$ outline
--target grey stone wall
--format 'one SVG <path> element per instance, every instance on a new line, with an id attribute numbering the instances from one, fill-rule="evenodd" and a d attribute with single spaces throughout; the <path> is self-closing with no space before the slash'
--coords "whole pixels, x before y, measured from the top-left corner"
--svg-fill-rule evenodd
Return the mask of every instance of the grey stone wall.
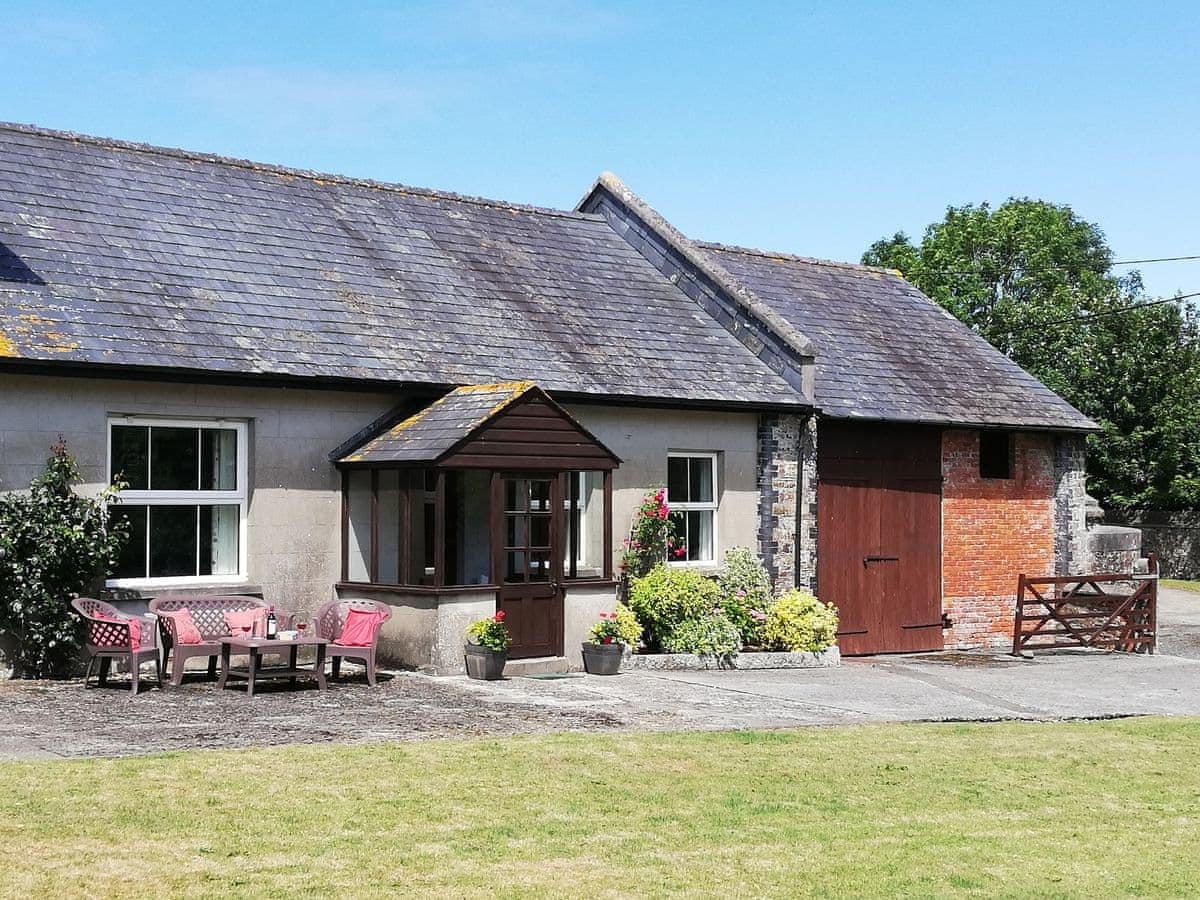
<path id="1" fill-rule="evenodd" d="M 1105 524 L 1131 526 L 1140 529 L 1142 536 L 1142 553 L 1155 553 L 1159 560 L 1159 570 L 1163 577 L 1190 580 L 1200 579 L 1200 511 L 1194 510 L 1173 511 L 1138 509 L 1125 511 L 1108 511 L 1105 516 Z"/>
<path id="2" fill-rule="evenodd" d="M 817 576 L 818 500 L 818 470 L 817 461 L 818 439 L 818 421 L 816 416 L 809 416 L 803 421 L 800 437 L 800 497 L 798 505 L 797 576 L 798 586 L 816 593 L 818 589 Z"/>
<path id="3" fill-rule="evenodd" d="M 807 505 L 802 500 L 806 482 L 804 470 L 804 447 L 811 443 L 808 419 L 794 414 L 765 414 L 760 417 L 758 435 L 759 523 L 758 548 L 777 593 L 796 586 L 798 573 L 807 569 L 806 550 L 800 531 L 800 509 Z"/>
<path id="4" fill-rule="evenodd" d="M 1088 499 L 1085 482 L 1086 470 L 1086 445 L 1083 436 L 1062 435 L 1055 438 L 1054 457 L 1054 518 L 1055 534 L 1054 541 L 1055 575 L 1062 576 L 1087 572 L 1093 567 L 1088 548 L 1086 512 Z"/>

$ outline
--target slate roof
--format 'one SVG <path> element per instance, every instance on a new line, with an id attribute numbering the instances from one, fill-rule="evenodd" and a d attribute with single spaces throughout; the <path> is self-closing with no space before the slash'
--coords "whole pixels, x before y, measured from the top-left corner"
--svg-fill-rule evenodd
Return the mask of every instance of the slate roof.
<path id="1" fill-rule="evenodd" d="M 627 244 L 599 216 L 522 206 L 12 125 L 0 125 L 0 357 L 197 372 L 453 385 L 532 378 L 554 394 L 706 403 L 799 406 L 808 402 Z"/>
<path id="2" fill-rule="evenodd" d="M 435 462 L 499 416 L 514 403 L 532 393 L 544 397 L 544 393 L 531 381 L 461 386 L 335 461 L 341 464 L 366 464 Z M 559 407 L 554 407 L 611 456 L 609 451 Z"/>
<path id="3" fill-rule="evenodd" d="M 1016 426 L 1062 430 L 1096 430 L 1094 423 L 893 271 L 700 242 L 698 246 L 813 341 L 816 346 L 815 401 L 825 417 L 991 426 Z"/>

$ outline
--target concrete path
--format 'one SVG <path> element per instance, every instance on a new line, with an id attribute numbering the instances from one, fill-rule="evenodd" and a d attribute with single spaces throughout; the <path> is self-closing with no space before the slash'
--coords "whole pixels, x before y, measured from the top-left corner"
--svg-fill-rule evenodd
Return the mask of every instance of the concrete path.
<path id="1" fill-rule="evenodd" d="M 1200 593 L 1160 586 L 1158 600 L 1159 634 L 1159 652 L 1192 658 L 1200 660 Z"/>
<path id="2" fill-rule="evenodd" d="M 1025 660 L 997 654 L 952 653 L 846 661 L 839 669 L 628 673 L 609 678 L 582 677 L 540 681 L 525 678 L 495 683 L 462 682 L 463 688 L 487 703 L 506 704 L 518 700 L 580 711 L 604 712 L 634 728 L 656 730 L 754 728 L 874 722 L 1013 719 L 1050 720 L 1146 715 L 1200 715 L 1200 661 L 1171 657 L 1060 651 Z"/>

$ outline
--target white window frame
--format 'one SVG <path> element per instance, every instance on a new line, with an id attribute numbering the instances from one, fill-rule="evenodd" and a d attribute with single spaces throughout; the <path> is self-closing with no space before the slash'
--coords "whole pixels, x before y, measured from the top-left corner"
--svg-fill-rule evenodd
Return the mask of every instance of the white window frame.
<path id="1" fill-rule="evenodd" d="M 106 587 L 123 588 L 160 588 L 166 586 L 195 586 L 245 583 L 248 579 L 247 537 L 248 533 L 248 424 L 247 420 L 188 418 L 169 418 L 146 415 L 110 415 L 106 424 L 106 479 L 112 470 L 112 442 L 113 426 L 203 428 L 218 428 L 237 431 L 236 475 L 238 488 L 232 491 L 166 490 L 123 490 L 114 506 L 129 505 L 162 506 L 166 505 L 211 506 L 235 505 L 239 506 L 238 569 L 237 574 L 119 578 L 106 579 Z M 147 463 L 149 467 L 151 449 L 147 447 Z"/>
<path id="2" fill-rule="evenodd" d="M 682 458 L 692 459 L 701 458 L 710 460 L 713 489 L 711 502 L 671 502 L 669 495 L 669 462 L 667 477 L 664 482 L 667 486 L 667 502 L 670 513 L 696 511 L 712 511 L 712 558 L 705 560 L 667 560 L 669 566 L 683 567 L 714 568 L 720 555 L 719 534 L 719 506 L 720 492 L 718 479 L 719 471 L 719 451 L 679 451 L 668 451 L 667 459 Z"/>

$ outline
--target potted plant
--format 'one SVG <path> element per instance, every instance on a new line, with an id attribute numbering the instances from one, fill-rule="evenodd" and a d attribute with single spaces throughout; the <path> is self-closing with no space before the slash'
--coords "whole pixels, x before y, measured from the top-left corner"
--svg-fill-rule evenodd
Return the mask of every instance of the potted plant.
<path id="1" fill-rule="evenodd" d="M 467 630 L 467 642 L 465 646 L 465 664 L 468 677 L 483 680 L 496 680 L 502 677 L 507 658 L 507 652 L 512 640 L 508 628 L 504 623 L 505 611 L 499 610 L 491 617 L 479 620 L 471 624 Z"/>
<path id="2" fill-rule="evenodd" d="M 619 602 L 613 613 L 603 612 L 599 614 L 599 621 L 591 627 L 592 641 L 581 644 L 585 672 L 597 675 L 617 675 L 626 649 L 636 646 L 641 636 L 641 626 L 632 612 Z"/>

